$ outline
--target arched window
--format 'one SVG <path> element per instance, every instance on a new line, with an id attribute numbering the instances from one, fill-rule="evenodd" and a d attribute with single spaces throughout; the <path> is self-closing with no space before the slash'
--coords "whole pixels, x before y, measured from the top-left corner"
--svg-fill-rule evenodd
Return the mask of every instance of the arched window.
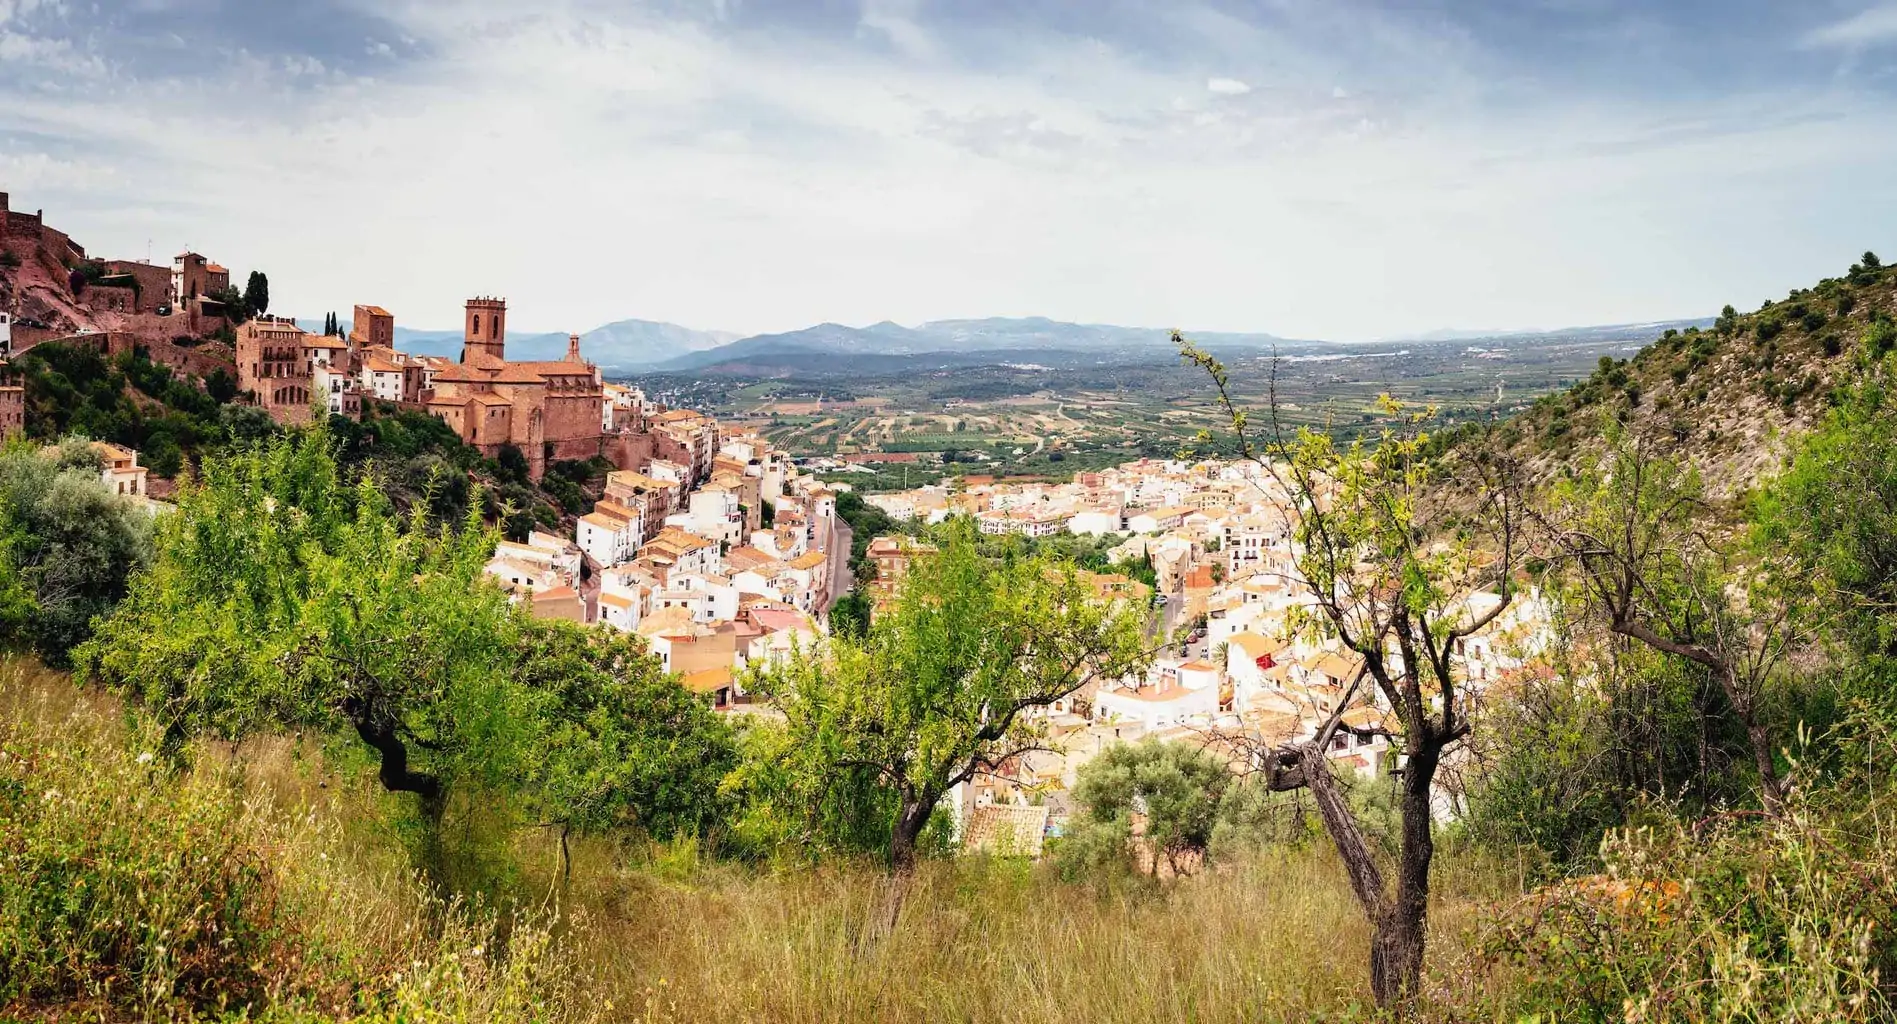
<path id="1" fill-rule="evenodd" d="M 479 314 L 474 314 L 473 319 L 473 328 L 472 333 L 475 337 L 479 337 L 481 329 L 481 322 Z"/>

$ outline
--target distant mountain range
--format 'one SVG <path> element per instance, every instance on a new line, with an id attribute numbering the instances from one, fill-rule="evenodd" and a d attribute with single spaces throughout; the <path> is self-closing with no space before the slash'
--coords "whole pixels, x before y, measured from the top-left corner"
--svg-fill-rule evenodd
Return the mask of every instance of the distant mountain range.
<path id="1" fill-rule="evenodd" d="M 1062 322 L 1041 317 L 940 320 L 909 327 L 888 320 L 860 328 L 829 322 L 791 332 L 743 336 L 730 332 L 698 330 L 668 323 L 629 319 L 600 326 L 581 335 L 584 355 L 610 373 L 772 373 L 821 369 L 885 373 L 911 366 L 945 366 L 1008 362 L 1144 362 L 1171 355 L 1170 330 Z M 1544 331 L 1436 331 L 1410 339 L 1392 339 L 1380 343 L 1527 345 L 1610 340 L 1648 341 L 1669 328 L 1710 325 L 1710 319 L 1578 327 Z M 1205 348 L 1244 352 L 1278 351 L 1292 355 L 1352 351 L 1362 344 L 1285 338 L 1266 333 L 1188 332 L 1188 337 Z M 463 333 L 396 327 L 396 347 L 415 353 L 459 357 Z M 559 359 L 567 352 L 566 334 L 511 334 L 507 337 L 507 354 L 518 359 Z"/>
<path id="2" fill-rule="evenodd" d="M 606 370 L 628 370 L 645 367 L 735 342 L 744 336 L 733 332 L 696 330 L 669 323 L 628 318 L 598 327 L 581 334 L 583 354 Z M 394 329 L 397 349 L 417 354 L 458 358 L 462 352 L 463 330 L 420 330 L 398 326 Z M 510 357 L 525 360 L 558 360 L 566 354 L 568 336 L 564 333 L 508 333 L 507 350 Z M 346 320 L 341 326 L 346 332 L 351 325 Z"/>

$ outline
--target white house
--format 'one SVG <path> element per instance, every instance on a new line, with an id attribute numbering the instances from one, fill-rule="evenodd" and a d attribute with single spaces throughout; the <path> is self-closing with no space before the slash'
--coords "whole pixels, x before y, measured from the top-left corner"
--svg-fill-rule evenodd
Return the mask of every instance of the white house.
<path id="1" fill-rule="evenodd" d="M 403 368 L 394 362 L 379 355 L 371 353 L 363 357 L 358 382 L 363 391 L 374 395 L 376 399 L 392 402 L 402 400 L 402 388 Z"/>
<path id="2" fill-rule="evenodd" d="M 576 527 L 576 541 L 579 548 L 597 564 L 607 566 L 630 560 L 639 548 L 638 524 L 626 518 L 597 510 L 579 517 Z"/>
<path id="3" fill-rule="evenodd" d="M 1075 513 L 1068 521 L 1067 528 L 1069 532 L 1077 535 L 1098 536 L 1123 533 L 1126 529 L 1121 509 L 1083 508 Z"/>

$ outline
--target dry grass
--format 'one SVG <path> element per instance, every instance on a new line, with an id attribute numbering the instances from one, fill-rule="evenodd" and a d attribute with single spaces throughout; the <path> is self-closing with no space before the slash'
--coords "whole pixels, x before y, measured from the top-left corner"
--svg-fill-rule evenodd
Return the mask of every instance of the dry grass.
<path id="1" fill-rule="evenodd" d="M 1233 868 L 1161 886 L 1128 879 L 1106 888 L 1061 882 L 1053 872 L 1014 861 L 977 859 L 925 864 L 893 933 L 880 932 L 889 883 L 872 865 L 756 869 L 703 858 L 689 845 L 620 851 L 602 843 L 577 845 L 574 882 L 563 898 L 548 902 L 553 861 L 542 832 L 515 837 L 512 914 L 483 913 L 428 898 L 389 828 L 391 799 L 329 770 L 314 749 L 283 738 L 199 749 L 190 771 L 162 773 L 137 760 L 141 737 L 114 702 L 79 691 L 59 675 L 0 665 L 0 735 L 81 756 L 45 759 L 30 785 L 68 791 L 65 821 L 40 813 L 33 826 L 68 837 L 71 856 L 42 856 L 28 871 L 84 872 L 88 831 L 119 837 L 115 855 L 153 860 L 166 842 L 197 843 L 172 860 L 177 892 L 193 892 L 200 849 L 260 867 L 249 890 L 252 929 L 228 987 L 212 975 L 182 989 L 148 957 L 73 967 L 74 959 L 43 958 L 30 997 L 0 1011 L 50 1020 L 84 1009 L 107 1019 L 213 1018 L 243 1002 L 251 1019 L 458 1021 L 595 1020 L 778 1022 L 1308 1021 L 1367 1017 L 1366 929 L 1326 848 L 1285 850 Z M 1436 904 L 1437 953 L 1449 964 L 1483 915 L 1476 899 L 1449 896 Z M 166 831 L 166 806 L 227 828 L 217 839 Z M 74 912 L 91 929 L 108 909 L 119 926 L 145 912 L 123 902 Z M 1488 892 L 1487 879 L 1471 872 L 1445 878 L 1445 891 Z M 143 986 L 131 1002 L 98 982 L 119 976 Z M 104 825 L 132 789 L 142 816 Z"/>

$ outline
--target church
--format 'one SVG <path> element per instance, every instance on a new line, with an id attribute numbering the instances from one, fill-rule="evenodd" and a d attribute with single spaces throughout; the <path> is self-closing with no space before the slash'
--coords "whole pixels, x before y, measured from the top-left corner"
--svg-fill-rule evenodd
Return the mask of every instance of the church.
<path id="1" fill-rule="evenodd" d="M 489 458 L 496 458 L 505 446 L 512 445 L 526 457 L 532 479 L 539 481 L 550 461 L 587 459 L 603 454 L 603 388 L 598 368 L 580 355 L 578 335 L 570 335 L 565 359 L 554 361 L 509 361 L 505 355 L 506 305 L 503 299 L 479 296 L 465 303 L 464 345 L 460 361 L 439 367 L 432 375 L 432 395 L 425 400 L 428 409 Z"/>

